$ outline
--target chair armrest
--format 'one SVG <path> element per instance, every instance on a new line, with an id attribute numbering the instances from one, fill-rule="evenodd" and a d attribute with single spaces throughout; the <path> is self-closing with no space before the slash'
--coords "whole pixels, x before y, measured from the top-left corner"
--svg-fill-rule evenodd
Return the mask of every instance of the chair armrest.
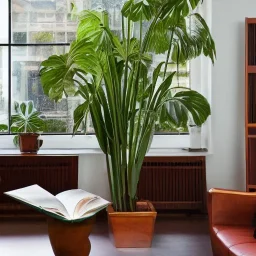
<path id="1" fill-rule="evenodd" d="M 220 189 L 211 189 L 208 193 L 208 211 L 210 226 L 211 227 L 215 225 L 248 225 L 252 226 L 254 217 L 256 213 L 256 193 L 249 192 L 245 192 Z"/>

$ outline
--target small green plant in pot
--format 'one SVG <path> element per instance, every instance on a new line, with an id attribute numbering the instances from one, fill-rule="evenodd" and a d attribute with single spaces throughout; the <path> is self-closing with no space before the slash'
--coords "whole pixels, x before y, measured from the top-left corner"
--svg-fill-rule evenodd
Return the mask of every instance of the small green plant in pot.
<path id="1" fill-rule="evenodd" d="M 20 147 L 20 151 L 23 153 L 37 153 L 43 142 L 37 138 L 41 135 L 39 133 L 43 131 L 45 126 L 44 120 L 40 117 L 40 113 L 35 109 L 33 101 L 26 101 L 19 103 L 14 101 L 14 108 L 16 113 L 11 116 L 11 133 L 18 133 L 18 135 L 14 137 L 14 144 Z"/>
<path id="2" fill-rule="evenodd" d="M 176 72 L 169 72 L 168 67 L 172 63 L 182 64 L 203 54 L 208 57 L 214 62 L 215 56 L 215 45 L 206 22 L 195 10 L 202 1 L 196 0 L 130 0 L 125 2 L 121 12 L 122 24 L 122 34 L 119 39 L 109 26 L 109 18 L 107 12 L 90 11 L 86 10 L 79 14 L 79 23 L 77 31 L 77 39 L 71 44 L 69 52 L 61 56 L 54 55 L 42 62 L 40 74 L 44 93 L 52 99 L 59 101 L 65 96 L 80 95 L 85 101 L 74 110 L 74 134 L 90 113 L 98 143 L 106 157 L 109 181 L 113 206 L 109 213 L 110 219 L 119 212 L 124 218 L 120 233 L 124 234 L 128 229 L 131 233 L 129 238 L 120 237 L 121 244 L 116 241 L 116 247 L 145 247 L 150 246 L 151 242 L 136 244 L 139 239 L 136 230 L 149 230 L 140 226 L 139 222 L 135 221 L 135 228 L 131 226 L 125 214 L 134 214 L 139 210 L 136 196 L 141 167 L 145 156 L 152 140 L 156 122 L 163 125 L 167 123 L 175 128 L 181 127 L 187 129 L 188 118 L 192 119 L 197 126 L 204 123 L 210 114 L 210 107 L 205 97 L 197 92 L 186 88 L 174 88 L 171 83 Z M 166 59 L 154 68 L 151 66 L 152 60 L 152 53 L 156 55 L 166 53 Z M 149 225 L 154 224 L 154 218 L 149 221 Z M 129 239 L 135 239 L 135 246 Z M 136 34 L 133 28 L 137 28 Z M 146 215 L 140 216 L 145 219 Z"/>

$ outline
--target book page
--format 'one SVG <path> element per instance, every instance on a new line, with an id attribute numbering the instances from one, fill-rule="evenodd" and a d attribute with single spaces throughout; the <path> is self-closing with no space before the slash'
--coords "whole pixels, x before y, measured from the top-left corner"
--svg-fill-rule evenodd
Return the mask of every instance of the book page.
<path id="1" fill-rule="evenodd" d="M 56 198 L 64 205 L 67 210 L 68 213 L 72 220 L 73 218 L 74 220 L 76 214 L 82 207 L 82 206 L 87 204 L 92 201 L 97 199 L 97 196 L 95 195 L 80 189 L 71 189 L 73 190 L 68 190 L 60 193 L 56 195 Z"/>
<path id="2" fill-rule="evenodd" d="M 53 195 L 39 186 L 37 185 L 34 185 L 26 187 L 20 189 L 14 190 L 7 192 L 3 193 L 5 194 L 18 199 L 19 200 L 32 205 L 36 207 L 45 209 L 47 211 L 55 213 L 59 215 L 63 215 L 64 216 L 68 219 L 70 219 L 69 215 L 63 204 Z"/>
<path id="3" fill-rule="evenodd" d="M 75 218 L 74 221 L 74 222 L 81 221 L 85 219 L 89 218 L 93 216 L 98 212 L 106 208 L 107 205 L 105 205 L 99 208 L 97 208 L 97 210 L 92 211 L 84 213 L 84 214 L 80 216 Z"/>
<path id="4" fill-rule="evenodd" d="M 91 215 L 93 215 L 93 213 L 99 211 L 97 210 L 102 209 L 106 207 L 110 202 L 100 197 L 99 196 L 96 200 L 92 201 L 91 201 L 87 204 L 82 206 L 82 207 L 75 217 L 77 218 L 81 217 L 85 217 Z"/>

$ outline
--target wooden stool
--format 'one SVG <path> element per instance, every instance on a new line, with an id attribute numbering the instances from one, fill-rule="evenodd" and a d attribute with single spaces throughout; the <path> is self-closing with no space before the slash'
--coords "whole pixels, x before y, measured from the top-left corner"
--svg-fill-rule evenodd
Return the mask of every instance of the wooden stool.
<path id="1" fill-rule="evenodd" d="M 53 218 L 47 217 L 48 229 L 48 233 L 52 248 L 54 252 L 55 256 L 88 256 L 91 250 L 91 246 L 89 238 L 88 238 L 92 230 L 93 225 L 95 221 L 94 216 L 81 222 L 77 223 L 62 222 L 62 221 Z"/>

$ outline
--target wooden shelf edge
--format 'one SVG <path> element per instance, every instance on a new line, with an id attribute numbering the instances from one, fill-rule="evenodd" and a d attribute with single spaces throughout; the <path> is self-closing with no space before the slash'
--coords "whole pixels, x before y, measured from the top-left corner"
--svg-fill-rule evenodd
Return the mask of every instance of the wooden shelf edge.
<path id="1" fill-rule="evenodd" d="M 246 20 L 247 24 L 252 24 L 256 23 L 256 18 L 248 18 L 247 16 Z"/>
<path id="2" fill-rule="evenodd" d="M 247 126 L 248 127 L 252 128 L 256 128 L 256 123 L 248 123 Z"/>
<path id="3" fill-rule="evenodd" d="M 250 189 L 251 188 L 252 189 L 256 189 L 256 185 L 247 185 L 247 188 Z"/>
<path id="4" fill-rule="evenodd" d="M 248 65 L 247 67 L 247 71 L 249 74 L 253 74 L 256 73 L 256 66 L 254 65 Z"/>

